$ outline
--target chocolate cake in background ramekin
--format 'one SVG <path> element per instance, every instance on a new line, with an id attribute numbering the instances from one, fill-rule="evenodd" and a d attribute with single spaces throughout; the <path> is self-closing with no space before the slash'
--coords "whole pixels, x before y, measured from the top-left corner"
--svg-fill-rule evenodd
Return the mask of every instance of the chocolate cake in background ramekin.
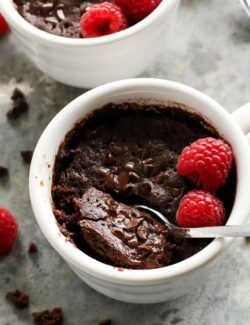
<path id="1" fill-rule="evenodd" d="M 81 16 L 86 12 L 86 8 L 91 5 L 97 3 L 104 2 L 97 0 L 83 1 L 79 0 L 41 1 L 18 0 L 14 0 L 18 11 L 27 21 L 36 27 L 44 31 L 55 35 L 72 38 L 82 38 L 81 30 L 80 25 Z"/>
<path id="2" fill-rule="evenodd" d="M 95 111 L 82 121 L 78 123 L 66 137 L 57 154 L 54 170 L 52 193 L 54 204 L 54 212 L 63 234 L 83 251 L 94 258 L 111 265 L 119 267 L 139 269 L 158 268 L 176 263 L 191 256 L 206 246 L 211 241 L 198 239 L 175 239 L 167 228 L 148 214 L 134 209 L 133 204 L 143 203 L 162 212 L 174 223 L 179 203 L 184 194 L 193 189 L 193 185 L 177 173 L 176 166 L 178 158 L 183 148 L 198 139 L 208 137 L 221 138 L 215 129 L 201 117 L 177 107 L 132 103 L 109 104 L 102 108 Z M 235 168 L 233 167 L 226 184 L 216 193 L 226 208 L 226 220 L 229 216 L 233 205 L 235 193 Z"/>
<path id="3" fill-rule="evenodd" d="M 140 2 L 133 0 L 91 0 L 87 1 L 75 0 L 14 0 L 17 10 L 21 16 L 31 24 L 44 31 L 55 35 L 70 38 L 87 38 L 98 37 L 113 34 L 128 28 L 144 19 L 158 7 L 162 0 L 147 0 Z"/>

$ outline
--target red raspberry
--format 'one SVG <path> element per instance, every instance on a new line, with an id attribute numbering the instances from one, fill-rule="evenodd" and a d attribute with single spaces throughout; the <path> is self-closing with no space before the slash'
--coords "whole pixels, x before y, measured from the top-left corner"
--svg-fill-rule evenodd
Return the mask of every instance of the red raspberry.
<path id="1" fill-rule="evenodd" d="M 83 37 L 88 38 L 93 37 L 97 37 L 112 34 L 120 31 L 127 28 L 128 24 L 126 18 L 123 13 L 119 7 L 112 3 L 106 2 L 101 3 L 93 5 L 88 10 L 81 18 L 81 29 Z"/>
<path id="2" fill-rule="evenodd" d="M 8 24 L 7 23 L 1 14 L 0 15 L 0 36 L 8 32 L 9 30 Z"/>
<path id="3" fill-rule="evenodd" d="M 202 190 L 193 190 L 185 195 L 182 199 L 179 206 L 176 217 L 177 224 L 181 227 L 201 227 L 216 226 L 224 224 L 225 218 L 225 210 L 222 202 L 212 194 L 206 191 Z"/>
<path id="4" fill-rule="evenodd" d="M 224 185 L 231 169 L 233 160 L 233 155 L 230 146 L 221 140 L 209 137 L 207 138 L 199 139 L 190 145 L 184 148 L 179 158 L 177 166 L 177 170 L 180 175 L 185 176 L 197 187 L 206 189 L 211 191 L 215 191 Z"/>
<path id="5" fill-rule="evenodd" d="M 0 256 L 6 255 L 10 253 L 12 250 L 16 240 L 18 231 L 18 225 L 14 217 L 8 210 L 4 208 L 0 208 Z"/>
<path id="6" fill-rule="evenodd" d="M 132 23 L 136 23 L 140 21 L 150 14 L 151 12 L 155 10 L 157 6 L 161 3 L 161 0 L 115 0 L 115 3 L 122 8 L 123 11 L 128 18 Z"/>

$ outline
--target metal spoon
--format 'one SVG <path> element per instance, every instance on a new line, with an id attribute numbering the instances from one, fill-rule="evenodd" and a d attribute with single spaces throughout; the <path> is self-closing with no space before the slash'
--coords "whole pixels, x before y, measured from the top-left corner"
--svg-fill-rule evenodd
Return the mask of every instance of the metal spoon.
<path id="1" fill-rule="evenodd" d="M 235 225 L 218 226 L 212 227 L 190 228 L 182 228 L 174 225 L 161 213 L 153 209 L 143 205 L 136 205 L 135 207 L 141 210 L 144 210 L 151 213 L 166 224 L 172 231 L 174 236 L 178 237 L 187 238 L 212 238 L 233 237 L 250 237 L 250 225 Z"/>

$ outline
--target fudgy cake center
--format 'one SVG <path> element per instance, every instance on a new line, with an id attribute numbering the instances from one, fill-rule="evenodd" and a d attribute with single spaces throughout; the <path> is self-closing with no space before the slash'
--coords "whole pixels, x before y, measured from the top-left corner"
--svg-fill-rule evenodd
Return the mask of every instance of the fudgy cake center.
<path id="1" fill-rule="evenodd" d="M 210 136 L 218 138 L 219 134 L 206 122 L 200 117 L 176 107 L 167 107 L 159 105 L 142 105 L 133 103 L 110 104 L 95 112 L 78 124 L 66 137 L 58 152 L 55 164 L 52 190 L 55 214 L 63 232 L 76 243 L 78 247 L 91 256 L 109 264 L 130 268 L 153 268 L 165 266 L 179 261 L 197 252 L 207 244 L 208 240 L 182 240 L 173 238 L 166 228 L 147 214 L 138 211 L 134 212 L 133 203 L 144 203 L 162 212 L 174 223 L 179 203 L 184 194 L 194 187 L 176 172 L 176 166 L 178 158 L 183 148 L 198 139 Z M 225 206 L 227 217 L 230 213 L 235 193 L 234 174 L 234 169 L 226 184 L 218 194 Z M 107 193 L 111 195 L 110 199 L 118 210 L 104 208 Z M 127 230 L 126 226 L 128 222 L 136 223 L 132 232 Z M 143 238 L 137 234 L 143 224 L 145 233 Z M 142 253 L 141 245 L 148 248 L 147 253 Z M 92 201 L 91 196 L 99 198 L 99 207 L 97 201 Z M 99 220 L 97 216 L 101 209 L 102 216 Z M 125 211 L 126 217 L 120 213 L 119 209 Z"/>

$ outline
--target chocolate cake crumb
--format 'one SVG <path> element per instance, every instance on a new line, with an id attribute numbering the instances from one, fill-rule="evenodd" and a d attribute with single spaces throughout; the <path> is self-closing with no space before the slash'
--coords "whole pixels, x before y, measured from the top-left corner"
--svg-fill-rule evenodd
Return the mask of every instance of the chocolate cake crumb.
<path id="1" fill-rule="evenodd" d="M 246 237 L 245 240 L 246 244 L 250 244 L 250 237 Z"/>
<path id="2" fill-rule="evenodd" d="M 8 168 L 1 166 L 0 167 L 0 178 L 6 176 L 8 173 Z"/>
<path id="3" fill-rule="evenodd" d="M 19 89 L 17 88 L 15 88 L 11 97 L 14 103 L 12 104 L 14 105 L 12 109 L 7 112 L 7 118 L 10 120 L 15 120 L 19 118 L 23 113 L 27 111 L 29 107 L 26 101 L 24 93 Z"/>
<path id="4" fill-rule="evenodd" d="M 28 150 L 26 151 L 22 151 L 20 152 L 21 156 L 23 159 L 23 160 L 26 164 L 30 164 L 32 159 L 33 153 L 32 151 Z"/>
<path id="5" fill-rule="evenodd" d="M 8 300 L 19 309 L 23 309 L 27 307 L 29 304 L 29 295 L 25 293 L 18 289 L 14 290 L 16 291 L 11 291 L 6 294 L 6 299 Z"/>
<path id="6" fill-rule="evenodd" d="M 99 321 L 98 325 L 112 325 L 112 321 L 110 320 L 104 320 L 100 322 Z"/>
<path id="7" fill-rule="evenodd" d="M 32 313 L 33 320 L 35 324 L 42 325 L 59 325 L 63 323 L 63 313 L 61 308 L 55 308 L 50 311 L 49 310 L 45 310 L 40 312 L 36 312 Z"/>
<path id="8" fill-rule="evenodd" d="M 29 254 L 33 254 L 38 252 L 38 248 L 36 244 L 33 242 L 29 245 L 28 252 Z"/>
<path id="9" fill-rule="evenodd" d="M 19 88 L 15 88 L 11 97 L 12 100 L 15 101 L 20 98 L 25 98 L 24 94 L 23 93 Z"/>
<path id="10" fill-rule="evenodd" d="M 17 120 L 23 113 L 27 111 L 29 107 L 27 103 L 25 98 L 23 97 L 19 97 L 14 101 L 14 105 L 12 109 L 7 112 L 7 118 L 10 120 Z"/>

